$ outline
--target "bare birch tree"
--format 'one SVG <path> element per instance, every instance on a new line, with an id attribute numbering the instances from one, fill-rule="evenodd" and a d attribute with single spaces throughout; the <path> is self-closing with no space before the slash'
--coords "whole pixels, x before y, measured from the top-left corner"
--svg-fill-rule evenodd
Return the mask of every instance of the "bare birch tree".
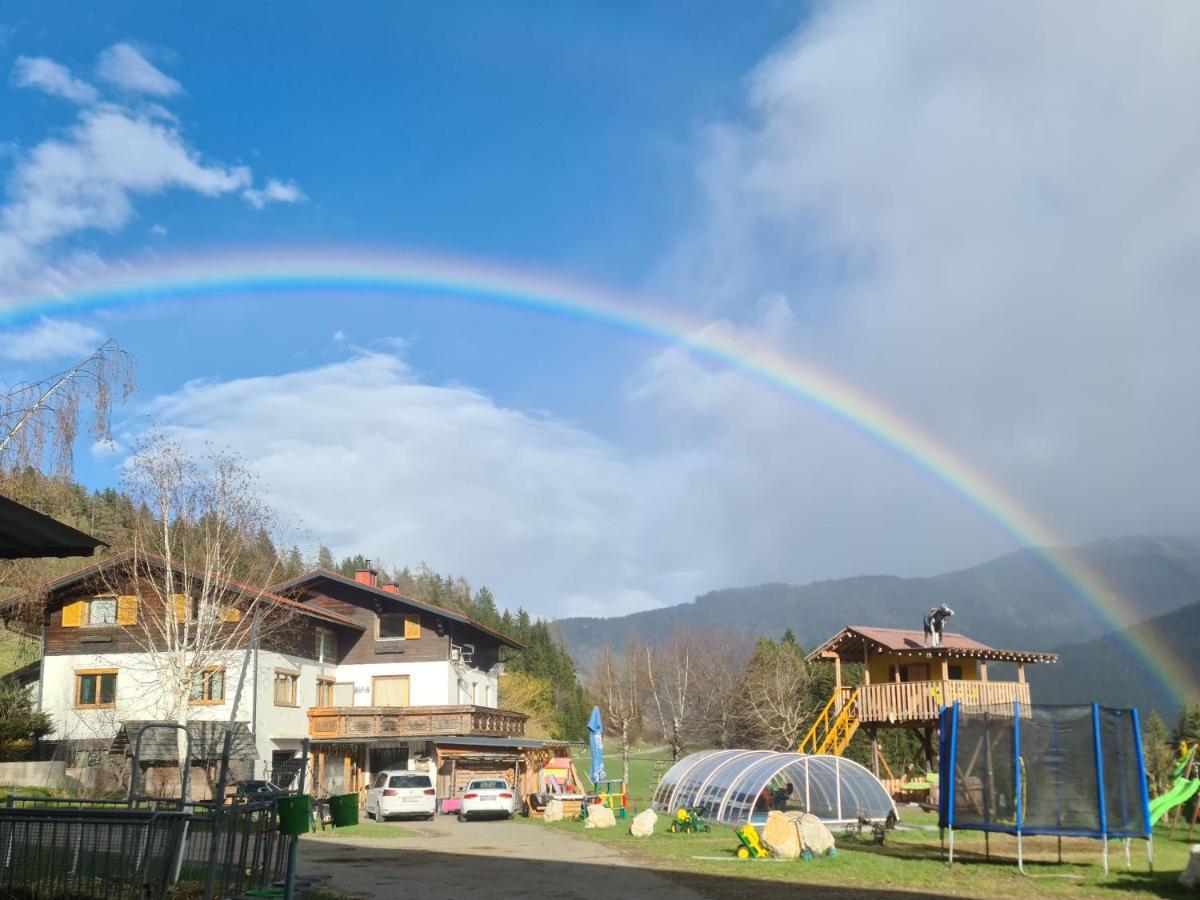
<path id="1" fill-rule="evenodd" d="M 286 609 L 266 598 L 265 586 L 272 582 L 279 559 L 263 550 L 263 537 L 275 525 L 274 513 L 261 501 L 257 481 L 237 457 L 222 451 L 197 459 L 169 440 L 154 439 L 133 456 L 127 469 L 124 488 L 141 511 L 133 528 L 133 546 L 126 563 L 106 575 L 119 602 L 136 603 L 136 612 L 115 611 L 118 619 L 141 651 L 145 678 L 152 679 L 161 717 L 186 727 L 192 700 L 219 692 L 222 700 L 233 698 L 232 687 L 224 684 L 224 667 L 239 670 L 255 619 L 260 619 L 260 634 L 279 631 L 286 621 Z M 123 596 L 132 584 L 136 597 Z M 219 688 L 212 680 L 221 677 Z"/>
<path id="2" fill-rule="evenodd" d="M 694 715 L 699 720 L 696 727 L 697 739 L 703 741 L 705 745 L 725 749 L 740 746 L 746 722 L 746 711 L 744 675 L 752 652 L 752 645 L 745 639 L 720 631 L 701 634 L 698 664 L 698 677 L 702 687 L 696 693 L 698 707 Z"/>
<path id="3" fill-rule="evenodd" d="M 672 761 L 677 761 L 681 750 L 697 727 L 701 712 L 701 703 L 698 695 L 703 689 L 701 678 L 702 642 L 696 633 L 687 629 L 676 629 L 665 643 L 654 647 L 644 647 L 644 653 L 647 693 L 656 713 L 662 736 L 669 748 Z"/>
<path id="4" fill-rule="evenodd" d="M 72 467 L 74 445 L 82 424 L 95 440 L 111 439 L 111 417 L 114 406 L 132 395 L 134 383 L 132 358 L 114 342 L 108 341 L 69 369 L 37 381 L 17 383 L 0 392 L 0 467 L 6 472 L 31 467 L 54 474 L 68 474 Z"/>
<path id="5" fill-rule="evenodd" d="M 592 693 L 600 699 L 605 724 L 619 743 L 622 757 L 622 776 L 625 783 L 629 784 L 629 763 L 631 748 L 642 719 L 643 695 L 644 689 L 642 683 L 644 650 L 641 644 L 630 640 L 621 652 L 615 652 L 611 646 L 604 646 L 593 670 Z"/>

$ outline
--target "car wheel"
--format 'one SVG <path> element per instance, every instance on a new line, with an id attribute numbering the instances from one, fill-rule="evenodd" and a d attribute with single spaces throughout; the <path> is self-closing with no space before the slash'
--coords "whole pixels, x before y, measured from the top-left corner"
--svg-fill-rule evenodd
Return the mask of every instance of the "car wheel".
<path id="1" fill-rule="evenodd" d="M 432 813 L 428 814 L 423 817 L 425 821 L 430 821 L 434 819 L 434 815 L 435 814 Z"/>
<path id="2" fill-rule="evenodd" d="M 457 818 L 460 823 L 465 823 L 467 820 L 466 815 L 460 811 Z"/>

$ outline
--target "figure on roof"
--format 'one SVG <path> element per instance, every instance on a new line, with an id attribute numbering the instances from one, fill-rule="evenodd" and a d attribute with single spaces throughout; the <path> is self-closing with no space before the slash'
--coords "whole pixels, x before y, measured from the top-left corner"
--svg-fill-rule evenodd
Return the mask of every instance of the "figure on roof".
<path id="1" fill-rule="evenodd" d="M 954 611 L 944 604 L 937 607 L 931 608 L 924 618 L 924 631 L 926 647 L 938 647 L 942 645 L 945 620 L 954 615 Z"/>

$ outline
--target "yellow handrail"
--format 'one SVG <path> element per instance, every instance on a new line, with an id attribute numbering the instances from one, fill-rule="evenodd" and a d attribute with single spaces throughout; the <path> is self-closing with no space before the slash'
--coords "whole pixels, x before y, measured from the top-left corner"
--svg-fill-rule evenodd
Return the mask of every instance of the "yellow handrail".
<path id="1" fill-rule="evenodd" d="M 843 687 L 835 690 L 829 701 L 818 715 L 813 725 L 800 743 L 796 752 L 801 753 L 815 754 L 828 753 L 831 746 L 837 747 L 833 752 L 839 756 L 858 727 L 857 704 L 859 692 L 857 688 Z M 830 716 L 838 702 L 842 701 L 831 726 Z"/>

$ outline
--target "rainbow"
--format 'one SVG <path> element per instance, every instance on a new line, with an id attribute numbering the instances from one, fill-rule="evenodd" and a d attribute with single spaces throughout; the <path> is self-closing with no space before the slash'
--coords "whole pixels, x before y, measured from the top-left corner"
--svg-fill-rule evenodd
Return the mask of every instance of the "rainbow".
<path id="1" fill-rule="evenodd" d="M 0 314 L 0 327 L 20 326 L 44 316 L 249 294 L 264 296 L 320 292 L 421 296 L 469 301 L 574 319 L 679 348 L 805 402 L 905 460 L 981 513 L 1019 544 L 1034 548 L 1050 571 L 1066 583 L 1115 630 L 1137 621 L 1136 610 L 1042 521 L 1001 486 L 943 444 L 866 393 L 816 367 L 753 342 L 732 329 L 703 329 L 646 301 L 549 275 L 432 256 L 409 256 L 383 252 L 335 252 L 302 250 L 256 250 L 249 253 L 220 253 L 130 266 L 118 273 L 101 275 L 58 295 L 9 300 Z M 1146 638 L 1130 638 L 1129 649 L 1176 703 L 1182 702 L 1191 677 L 1184 662 Z"/>

